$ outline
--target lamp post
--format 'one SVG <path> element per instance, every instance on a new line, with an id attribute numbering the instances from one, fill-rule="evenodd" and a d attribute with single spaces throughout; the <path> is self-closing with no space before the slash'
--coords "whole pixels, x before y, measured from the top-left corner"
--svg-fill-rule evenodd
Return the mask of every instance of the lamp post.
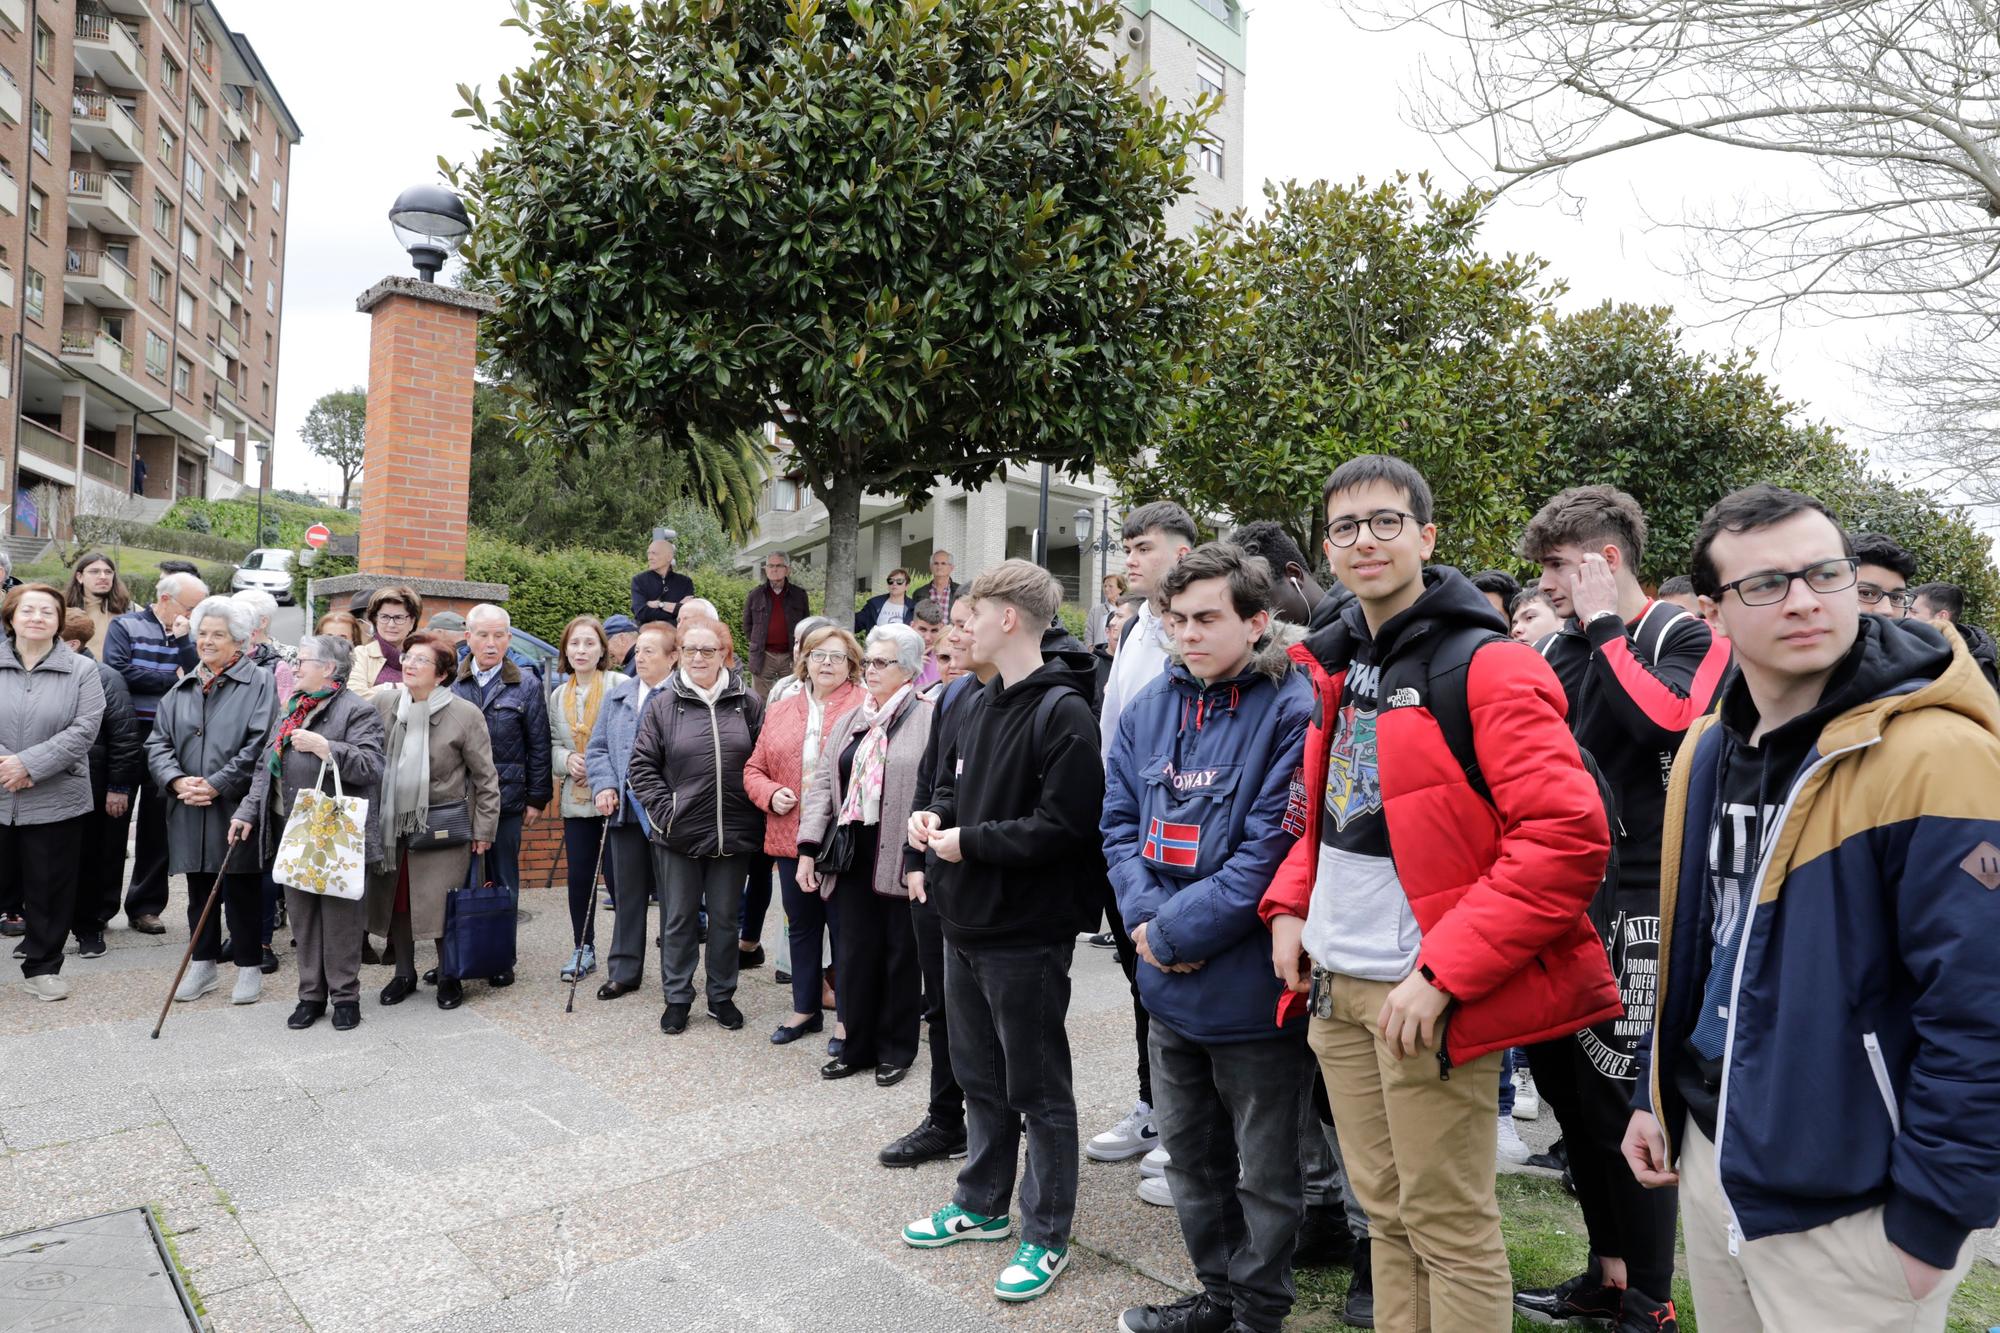
<path id="1" fill-rule="evenodd" d="M 265 493 L 266 467 L 271 447 L 271 441 L 266 440 L 252 442 L 257 459 L 258 473 L 258 504 L 256 518 L 256 541 L 260 547 L 264 540 L 264 531 L 262 522 Z"/>
<path id="2" fill-rule="evenodd" d="M 440 186 L 426 184 L 409 187 L 399 195 L 389 211 L 389 219 L 398 242 L 409 252 L 419 276 L 426 282 L 434 282 L 449 254 L 470 231 L 471 222 L 463 204 L 456 194 Z"/>
<path id="3" fill-rule="evenodd" d="M 1108 555 L 1119 546 L 1111 531 L 1109 501 L 1107 496 L 1101 503 L 1103 518 L 1100 526 L 1088 507 L 1079 507 L 1074 513 L 1079 551 L 1095 551 L 1099 556 L 1099 577 L 1100 587 L 1108 574 Z"/>

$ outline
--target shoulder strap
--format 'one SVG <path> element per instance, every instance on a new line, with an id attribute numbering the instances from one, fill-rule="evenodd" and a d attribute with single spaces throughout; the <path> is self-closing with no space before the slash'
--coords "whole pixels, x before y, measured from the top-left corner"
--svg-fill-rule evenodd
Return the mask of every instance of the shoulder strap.
<path id="1" fill-rule="evenodd" d="M 1491 642 L 1512 642 L 1505 634 L 1475 626 L 1445 632 L 1433 639 L 1415 666 L 1425 683 L 1424 702 L 1441 729 L 1445 742 L 1476 793 L 1491 805 L 1493 795 L 1483 777 L 1477 756 L 1467 694 L 1467 677 L 1475 651 Z"/>
<path id="2" fill-rule="evenodd" d="M 1139 623 L 1140 617 L 1136 613 L 1128 618 L 1120 633 L 1119 646 L 1121 650 Z"/>

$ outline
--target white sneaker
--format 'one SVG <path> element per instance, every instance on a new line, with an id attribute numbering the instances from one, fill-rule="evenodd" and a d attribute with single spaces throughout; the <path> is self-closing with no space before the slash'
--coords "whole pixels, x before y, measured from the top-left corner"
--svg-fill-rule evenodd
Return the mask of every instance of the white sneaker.
<path id="1" fill-rule="evenodd" d="M 1163 1177 L 1142 1177 L 1137 1188 L 1137 1196 L 1142 1201 L 1156 1206 L 1173 1207 L 1173 1198 L 1168 1181 Z"/>
<path id="2" fill-rule="evenodd" d="M 1524 1066 L 1514 1073 L 1514 1082 L 1516 1095 L 1512 1115 L 1515 1120 L 1532 1121 L 1539 1119 L 1542 1107 L 1531 1072 Z"/>
<path id="3" fill-rule="evenodd" d="M 212 962 L 192 962 L 173 998 L 179 1002 L 188 1002 L 199 998 L 216 989 L 219 984 L 218 966 Z"/>
<path id="4" fill-rule="evenodd" d="M 1110 1128 L 1089 1140 L 1084 1149 L 1086 1155 L 1094 1160 L 1108 1162 L 1122 1161 L 1145 1154 L 1159 1143 L 1158 1131 L 1153 1121 L 1153 1110 L 1147 1102 L 1139 1101 L 1130 1113 Z"/>
<path id="5" fill-rule="evenodd" d="M 70 991 L 68 984 L 58 975 L 44 975 L 22 978 L 21 987 L 28 993 L 41 1001 L 58 1001 L 68 998 Z"/>
<path id="6" fill-rule="evenodd" d="M 261 995 L 263 973 L 259 967 L 238 967 L 237 978 L 232 992 L 231 1003 L 237 1005 L 245 1005 L 257 1003 Z"/>
<path id="7" fill-rule="evenodd" d="M 1498 1124 L 1497 1155 L 1500 1160 L 1518 1165 L 1525 1164 L 1532 1154 L 1530 1149 L 1520 1137 L 1509 1116 L 1497 1116 Z"/>
<path id="8" fill-rule="evenodd" d="M 1170 1159 L 1169 1153 L 1163 1148 L 1155 1148 L 1142 1158 L 1139 1167 L 1141 1178 L 1164 1178 Z"/>

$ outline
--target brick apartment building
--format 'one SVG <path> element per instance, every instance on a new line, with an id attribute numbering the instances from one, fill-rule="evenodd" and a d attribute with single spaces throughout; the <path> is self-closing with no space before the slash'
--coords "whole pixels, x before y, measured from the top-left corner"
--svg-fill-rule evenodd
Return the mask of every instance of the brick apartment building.
<path id="1" fill-rule="evenodd" d="M 205 0 L 0 0 L 0 396 L 0 452 L 11 500 L 7 532 L 15 536 L 53 535 L 78 511 L 150 518 L 181 496 L 224 498 L 258 482 L 253 442 L 273 439 L 290 162 L 301 132 L 250 44 Z M 145 463 L 135 495 L 134 457 Z"/>

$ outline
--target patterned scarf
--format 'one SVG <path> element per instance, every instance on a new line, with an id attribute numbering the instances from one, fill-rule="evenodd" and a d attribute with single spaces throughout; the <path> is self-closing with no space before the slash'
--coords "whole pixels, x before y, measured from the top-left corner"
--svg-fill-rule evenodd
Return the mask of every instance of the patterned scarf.
<path id="1" fill-rule="evenodd" d="M 847 789 L 838 817 L 838 824 L 879 825 L 887 755 L 889 724 L 914 691 L 913 683 L 906 682 L 878 710 L 871 696 L 862 704 L 861 713 L 868 729 L 856 752 Z"/>
<path id="2" fill-rule="evenodd" d="M 198 678 L 201 682 L 201 689 L 204 694 L 209 693 L 215 685 L 243 656 L 240 648 L 231 658 L 220 667 L 212 670 L 204 663 L 197 663 Z"/>
<path id="3" fill-rule="evenodd" d="M 599 713 L 605 690 L 606 671 L 598 670 L 586 690 L 579 690 L 574 676 L 564 685 L 563 692 L 567 697 L 560 705 L 566 717 L 571 734 L 572 750 L 580 754 L 585 752 Z M 572 779 L 571 786 L 581 797 L 588 797 L 588 778 L 581 780 Z"/>
<path id="4" fill-rule="evenodd" d="M 281 775 L 282 756 L 289 744 L 293 732 L 301 729 L 307 717 L 322 703 L 343 687 L 344 682 L 336 681 L 328 687 L 314 691 L 299 690 L 294 694 L 289 711 L 279 722 L 268 758 L 269 770 L 274 778 Z"/>

